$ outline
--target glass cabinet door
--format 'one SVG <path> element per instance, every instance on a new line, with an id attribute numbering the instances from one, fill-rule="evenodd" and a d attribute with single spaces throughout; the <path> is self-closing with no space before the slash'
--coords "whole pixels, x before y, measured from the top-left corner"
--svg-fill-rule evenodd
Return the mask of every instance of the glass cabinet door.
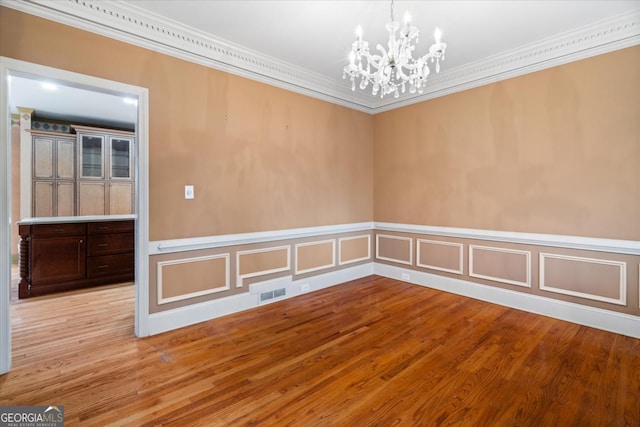
<path id="1" fill-rule="evenodd" d="M 132 143 L 132 139 L 116 138 L 110 138 L 110 172 L 111 170 L 110 178 L 123 178 L 128 179 L 132 178 L 132 158 L 131 153 Z"/>
<path id="2" fill-rule="evenodd" d="M 82 136 L 81 143 L 81 176 L 84 178 L 104 178 L 103 165 L 104 137 L 98 136 Z"/>

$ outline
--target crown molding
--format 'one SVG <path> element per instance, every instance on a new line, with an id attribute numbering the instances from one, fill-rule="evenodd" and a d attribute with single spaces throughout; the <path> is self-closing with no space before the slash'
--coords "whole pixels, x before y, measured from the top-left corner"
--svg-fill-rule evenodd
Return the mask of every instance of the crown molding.
<path id="1" fill-rule="evenodd" d="M 72 0 L 0 0 L 0 5 L 107 37 L 233 74 L 360 111 L 371 113 L 375 112 L 367 105 L 370 100 L 369 94 L 360 93 L 346 97 L 342 84 L 319 74 L 249 49 L 130 5 L 120 1 Z"/>
<path id="2" fill-rule="evenodd" d="M 640 44 L 640 9 L 637 10 L 600 21 L 566 32 L 475 62 L 451 69 L 430 79 L 425 93 L 408 98 L 372 103 L 375 114 L 484 85 L 602 54 Z"/>
<path id="3" fill-rule="evenodd" d="M 640 44 L 640 9 L 610 18 L 469 64 L 448 70 L 432 78 L 425 93 L 415 96 L 405 95 L 399 99 L 393 98 L 380 99 L 362 91 L 350 91 L 350 85 L 341 80 L 336 81 L 314 72 L 246 48 L 120 1 L 109 2 L 93 0 L 0 0 L 0 5 L 78 28 L 172 56 L 353 109 L 373 114 L 390 110 L 532 72 L 635 45 Z"/>

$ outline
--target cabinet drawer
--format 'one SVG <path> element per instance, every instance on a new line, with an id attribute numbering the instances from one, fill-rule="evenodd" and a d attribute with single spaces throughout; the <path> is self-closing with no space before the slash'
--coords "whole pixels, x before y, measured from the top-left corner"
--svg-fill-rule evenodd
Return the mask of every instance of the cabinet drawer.
<path id="1" fill-rule="evenodd" d="M 97 222 L 88 224 L 88 234 L 103 234 L 115 232 L 125 232 L 129 231 L 133 232 L 134 228 L 134 221 L 109 221 L 107 222 Z"/>
<path id="2" fill-rule="evenodd" d="M 82 223 L 66 223 L 64 224 L 38 224 L 32 226 L 32 236 L 37 237 L 47 237 L 70 236 L 85 235 L 86 224 Z"/>
<path id="3" fill-rule="evenodd" d="M 109 255 L 87 258 L 87 276 L 91 278 L 107 276 L 115 276 L 129 273 L 133 274 L 134 270 L 134 256 L 133 252 L 128 254 Z"/>
<path id="4" fill-rule="evenodd" d="M 125 252 L 132 252 L 134 249 L 134 238 L 133 233 L 113 233 L 115 234 L 92 235 L 88 237 L 88 256 L 115 254 Z"/>

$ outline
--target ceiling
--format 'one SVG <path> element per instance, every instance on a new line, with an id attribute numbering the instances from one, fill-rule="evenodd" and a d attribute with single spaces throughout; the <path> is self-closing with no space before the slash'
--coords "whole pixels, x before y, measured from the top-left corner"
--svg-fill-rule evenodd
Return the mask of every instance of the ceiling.
<path id="1" fill-rule="evenodd" d="M 30 108 L 34 110 L 36 120 L 59 120 L 76 124 L 84 124 L 123 129 L 134 129 L 137 115 L 136 103 L 132 99 L 119 95 L 100 92 L 66 85 L 33 76 L 26 77 L 12 76 L 10 81 L 9 102 L 11 114 L 18 114 L 17 107 Z"/>
<path id="2" fill-rule="evenodd" d="M 369 41 L 372 49 L 378 43 L 385 45 L 389 37 L 384 25 L 390 20 L 390 1 L 310 1 L 275 1 L 253 0 L 231 1 L 171 0 L 154 1 L 144 0 L 127 0 L 128 4 L 253 50 L 309 70 L 334 80 L 340 81 L 351 43 L 355 40 L 355 26 L 361 25 L 364 32 L 363 38 Z M 443 41 L 449 44 L 442 72 L 497 54 L 631 10 L 640 8 L 640 1 L 547 1 L 535 0 L 499 1 L 409 1 L 395 0 L 395 19 L 401 21 L 405 11 L 409 11 L 421 35 L 415 55 L 426 54 L 433 41 L 433 31 L 437 25 L 443 32 Z"/>
<path id="3" fill-rule="evenodd" d="M 399 21 L 407 10 L 422 34 L 414 56 L 426 53 L 433 40 L 433 31 L 437 25 L 443 32 L 443 41 L 447 43 L 446 57 L 437 76 L 432 69 L 431 80 L 424 95 L 404 95 L 399 99 L 374 97 L 367 91 L 352 92 L 350 82 L 341 78 L 357 24 L 362 26 L 365 39 L 372 45 L 385 44 L 388 36 L 384 27 L 390 16 L 390 1 L 312 1 L 239 0 L 234 1 L 174 0 L 134 0 L 111 2 L 98 1 L 0 0 L 1 4 L 178 57 L 370 113 L 380 112 L 502 79 L 640 43 L 640 1 L 591 0 L 433 1 L 395 1 L 395 16 Z"/>

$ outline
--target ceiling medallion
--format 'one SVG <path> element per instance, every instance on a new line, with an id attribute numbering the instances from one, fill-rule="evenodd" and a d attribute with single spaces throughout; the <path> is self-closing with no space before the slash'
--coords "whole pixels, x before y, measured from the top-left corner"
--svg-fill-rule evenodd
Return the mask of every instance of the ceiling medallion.
<path id="1" fill-rule="evenodd" d="M 411 24 L 411 15 L 406 11 L 403 25 L 394 20 L 394 1 L 391 0 L 391 21 L 385 25 L 389 35 L 387 51 L 380 43 L 375 47 L 379 54 L 370 54 L 368 41 L 362 41 L 362 29 L 359 25 L 356 30 L 356 40 L 353 44 L 349 56 L 349 64 L 344 67 L 343 78 L 349 76 L 352 83 L 352 90 L 355 91 L 356 79 L 360 78 L 359 88 L 365 90 L 368 85 L 372 84 L 372 93 L 375 97 L 379 92 L 381 98 L 393 93 L 396 98 L 408 88 L 410 93 L 422 93 L 430 72 L 428 61 L 435 62 L 435 69 L 438 73 L 440 69 L 440 60 L 444 60 L 446 44 L 441 41 L 442 32 L 436 27 L 434 34 L 435 42 L 430 48 L 428 53 L 415 59 L 411 56 L 416 47 L 412 42 L 418 43 L 419 30 Z"/>

